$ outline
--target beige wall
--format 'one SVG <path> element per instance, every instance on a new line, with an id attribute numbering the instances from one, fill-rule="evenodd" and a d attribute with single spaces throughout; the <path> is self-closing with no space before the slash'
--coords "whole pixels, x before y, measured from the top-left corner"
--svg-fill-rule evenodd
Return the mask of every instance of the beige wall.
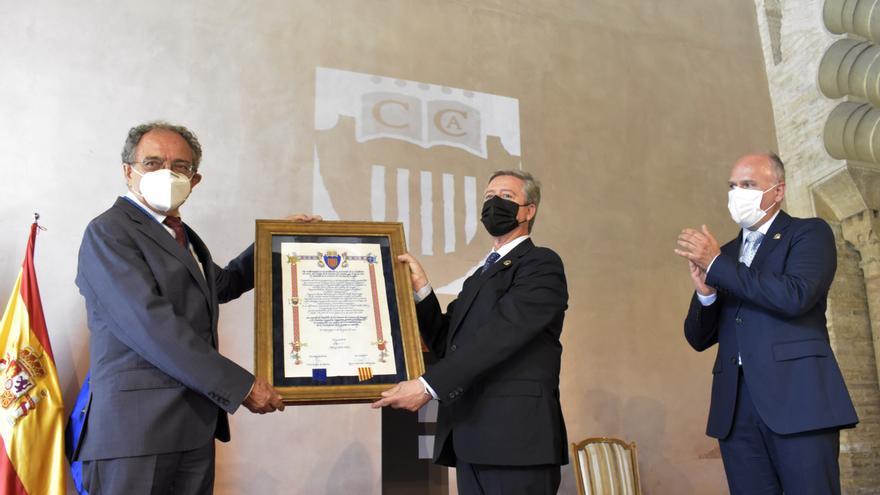
<path id="1" fill-rule="evenodd" d="M 328 67 L 434 83 L 519 99 L 523 167 L 543 180 L 545 197 L 534 233 L 537 243 L 555 248 L 565 260 L 571 298 L 564 335 L 562 399 L 571 441 L 588 436 L 621 436 L 638 442 L 644 489 L 653 494 L 719 493 L 725 485 L 716 443 L 704 436 L 713 350 L 697 355 L 683 341 L 681 323 L 691 293 L 684 264 L 671 253 L 679 228 L 706 222 L 724 239 L 736 232 L 725 212 L 727 166 L 744 150 L 775 148 L 773 121 L 753 3 L 724 0 L 630 1 L 349 1 L 311 2 L 183 2 L 2 3 L 0 41 L 0 221 L 0 288 L 13 285 L 31 213 L 39 210 L 48 229 L 39 239 L 37 264 L 64 393 L 71 401 L 87 367 L 87 333 L 81 300 L 73 284 L 78 243 L 85 224 L 123 191 L 118 155 L 127 128 L 140 121 L 162 118 L 192 126 L 205 148 L 204 178 L 184 210 L 185 220 L 203 235 L 219 261 L 233 257 L 253 236 L 253 220 L 311 209 L 315 67 Z M 219 448 L 218 493 L 379 493 L 379 416 L 364 405 L 290 408 L 282 414 L 256 418 L 243 411 L 233 417 L 233 442 Z M 221 346 L 225 353 L 248 368 L 252 366 L 252 295 L 247 295 L 223 309 Z M 563 493 L 574 493 L 570 467 L 564 468 Z M 445 267 L 427 256 L 429 274 Z M 481 188 L 485 172 L 476 173 Z"/>

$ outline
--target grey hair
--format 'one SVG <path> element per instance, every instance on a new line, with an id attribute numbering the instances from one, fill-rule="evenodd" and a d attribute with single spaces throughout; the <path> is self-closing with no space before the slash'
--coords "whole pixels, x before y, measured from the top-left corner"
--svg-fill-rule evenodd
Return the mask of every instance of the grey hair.
<path id="1" fill-rule="evenodd" d="M 784 164 L 782 160 L 777 153 L 771 151 L 766 154 L 772 166 L 774 174 L 778 182 L 785 182 L 785 168 Z"/>
<path id="2" fill-rule="evenodd" d="M 488 180 L 487 184 L 499 176 L 509 176 L 517 178 L 523 181 L 523 189 L 526 199 L 526 204 L 534 204 L 537 210 L 541 199 L 541 185 L 530 173 L 519 170 L 498 170 L 493 173 Z M 530 233 L 533 226 L 537 215 L 536 215 L 529 221 L 528 228 Z"/>
<path id="3" fill-rule="evenodd" d="M 193 155 L 193 165 L 197 171 L 202 155 L 201 146 L 195 134 L 185 127 L 171 124 L 163 121 L 154 121 L 133 127 L 129 131 L 121 155 L 123 163 L 130 164 L 135 162 L 135 156 L 136 148 L 143 136 L 147 133 L 153 130 L 160 129 L 171 131 L 177 133 L 188 143 Z"/>

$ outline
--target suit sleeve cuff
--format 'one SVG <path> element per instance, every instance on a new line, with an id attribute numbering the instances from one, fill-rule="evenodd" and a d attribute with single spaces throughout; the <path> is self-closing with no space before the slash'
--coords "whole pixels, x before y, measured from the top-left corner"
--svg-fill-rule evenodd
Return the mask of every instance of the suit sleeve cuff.
<path id="1" fill-rule="evenodd" d="M 698 299 L 702 306 L 710 306 L 716 301 L 717 297 L 717 293 L 715 293 L 705 296 L 697 292 L 696 295 Z"/>
<path id="2" fill-rule="evenodd" d="M 429 296 L 433 290 L 431 284 L 427 284 L 419 290 L 414 292 L 414 302 L 417 304 L 421 302 Z"/>
<path id="3" fill-rule="evenodd" d="M 708 274 L 715 261 L 719 257 L 721 253 L 720 253 L 716 255 L 709 264 L 706 269 L 706 273 Z"/>
<path id="4" fill-rule="evenodd" d="M 247 393 L 242 401 L 242 405 L 245 400 L 250 396 L 254 389 L 256 384 L 256 378 L 255 378 Z"/>

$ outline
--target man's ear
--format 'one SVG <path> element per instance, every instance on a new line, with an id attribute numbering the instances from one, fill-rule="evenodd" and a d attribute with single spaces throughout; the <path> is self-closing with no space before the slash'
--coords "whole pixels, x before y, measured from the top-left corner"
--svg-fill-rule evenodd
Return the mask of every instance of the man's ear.
<path id="1" fill-rule="evenodd" d="M 535 218 L 537 211 L 537 207 L 538 206 L 533 203 L 529 204 L 528 209 L 531 215 L 527 215 L 527 220 L 531 220 Z"/>
<path id="2" fill-rule="evenodd" d="M 776 187 L 775 201 L 777 202 L 781 202 L 784 198 L 786 189 L 786 183 L 784 182 L 780 182 Z"/>
<path id="3" fill-rule="evenodd" d="M 190 180 L 191 184 L 191 188 L 195 188 L 195 186 L 201 182 L 202 177 L 200 174 L 196 173 Z"/>

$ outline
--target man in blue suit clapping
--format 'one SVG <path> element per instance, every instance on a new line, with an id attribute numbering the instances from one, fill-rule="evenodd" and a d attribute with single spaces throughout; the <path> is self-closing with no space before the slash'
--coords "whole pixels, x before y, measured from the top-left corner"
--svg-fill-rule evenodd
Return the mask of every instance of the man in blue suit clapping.
<path id="1" fill-rule="evenodd" d="M 731 494 L 839 494 L 839 429 L 854 426 L 859 421 L 829 342 L 825 316 L 827 296 L 836 268 L 835 238 L 829 226 L 819 218 L 795 219 L 780 209 L 785 193 L 784 165 L 777 155 L 771 154 L 748 154 L 735 163 L 730 176 L 728 206 L 733 220 L 742 228 L 740 235 L 722 247 L 704 224 L 701 229 L 683 229 L 675 253 L 687 259 L 695 289 L 684 325 L 685 338 L 693 348 L 700 352 L 718 343 L 717 356 L 712 370 L 713 382 L 707 434 L 718 439 Z"/>

